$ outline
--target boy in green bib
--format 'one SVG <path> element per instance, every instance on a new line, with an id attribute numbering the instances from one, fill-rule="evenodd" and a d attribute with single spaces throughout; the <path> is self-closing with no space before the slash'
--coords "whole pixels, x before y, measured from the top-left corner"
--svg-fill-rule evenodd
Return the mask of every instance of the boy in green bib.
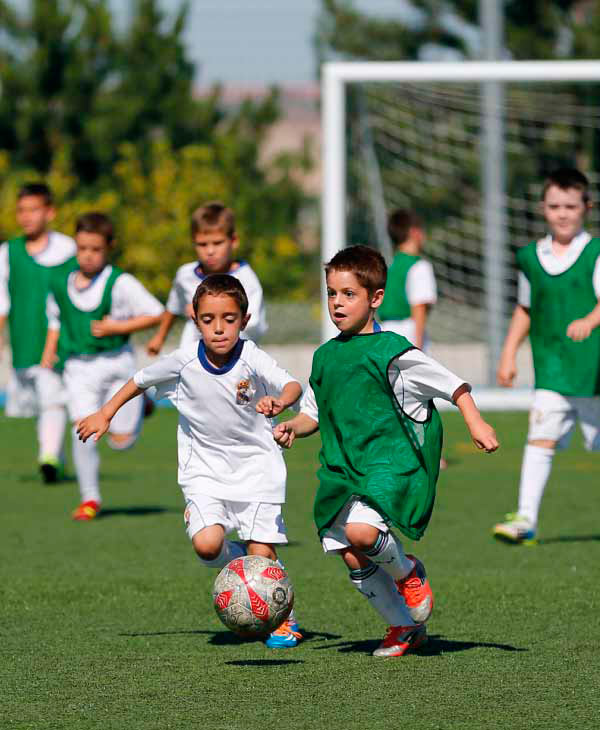
<path id="1" fill-rule="evenodd" d="M 550 232 L 544 238 L 523 247 L 517 252 L 518 278 L 518 300 L 505 341 L 497 374 L 499 385 L 510 387 L 516 374 L 516 353 L 521 342 L 529 335 L 532 350 L 535 375 L 535 394 L 530 416 L 529 433 L 522 464 L 517 513 L 508 513 L 504 521 L 494 526 L 493 533 L 497 538 L 514 543 L 535 541 L 540 504 L 551 470 L 555 450 L 567 447 L 578 419 L 587 450 L 600 450 L 600 307 L 600 238 L 594 238 L 583 229 L 585 216 L 590 206 L 587 178 L 577 169 L 559 169 L 548 177 L 543 187 L 542 210 Z"/>
<path id="2" fill-rule="evenodd" d="M 68 396 L 69 415 L 74 424 L 96 410 L 129 380 L 136 368 L 134 353 L 128 341 L 131 333 L 157 325 L 164 308 L 133 276 L 108 263 L 114 240 L 113 226 L 109 218 L 101 213 L 91 212 L 81 216 L 76 223 L 76 256 L 54 271 L 51 278 L 47 307 L 48 317 L 48 332 L 41 364 L 51 368 L 57 361 L 64 369 L 64 381 Z M 95 442 L 81 443 L 75 433 L 72 440 L 73 460 L 80 490 L 81 500 L 73 515 L 74 520 L 86 521 L 95 518 L 101 507 L 99 484 L 99 456 Z M 112 422 L 109 446 L 122 451 L 133 445 L 139 436 L 143 407 L 142 398 L 138 397 L 126 405 Z"/>
<path id="3" fill-rule="evenodd" d="M 275 427 L 274 437 L 281 446 L 290 447 L 295 439 L 320 431 L 322 443 L 314 517 L 325 552 L 339 553 L 349 569 L 351 581 L 390 626 L 374 656 L 400 656 L 426 642 L 425 622 L 433 609 L 433 597 L 423 564 L 412 555 L 406 555 L 398 538 L 389 529 L 395 527 L 410 539 L 419 540 L 425 531 L 433 509 L 442 442 L 442 425 L 432 398 L 439 397 L 456 403 L 477 447 L 491 453 L 499 447 L 494 430 L 481 417 L 470 395 L 470 386 L 399 335 L 381 330 L 373 318 L 383 299 L 387 272 L 385 262 L 378 252 L 366 246 L 353 246 L 340 251 L 326 266 L 329 315 L 341 334 L 315 351 L 310 379 L 298 416 Z"/>
<path id="4" fill-rule="evenodd" d="M 49 278 L 54 267 L 61 265 L 75 254 L 75 242 L 71 238 L 50 228 L 56 213 L 51 191 L 45 183 L 29 183 L 22 186 L 17 195 L 16 219 L 23 234 L 8 241 L 0 247 L 0 354 L 2 349 L 4 325 L 9 324 L 12 368 L 7 388 L 6 416 L 15 417 L 37 417 L 38 459 L 43 480 L 47 483 L 58 482 L 63 470 L 63 447 L 66 422 L 65 395 L 60 374 L 54 370 L 42 368 L 40 364 L 47 331 L 46 304 Z"/>

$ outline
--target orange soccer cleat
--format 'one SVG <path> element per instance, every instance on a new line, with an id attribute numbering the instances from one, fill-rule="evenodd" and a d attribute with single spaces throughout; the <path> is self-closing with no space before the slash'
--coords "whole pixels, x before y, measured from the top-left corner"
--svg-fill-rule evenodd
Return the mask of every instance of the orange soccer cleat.
<path id="1" fill-rule="evenodd" d="M 78 521 L 88 521 L 96 518 L 101 508 L 100 503 L 94 500 L 90 500 L 80 504 L 72 513 L 72 519 Z"/>
<path id="2" fill-rule="evenodd" d="M 404 655 L 406 652 L 416 650 L 427 642 L 427 635 L 425 626 L 421 623 L 413 626 L 389 626 L 383 640 L 377 649 L 373 652 L 373 656 L 382 657 L 395 657 Z"/>
<path id="3" fill-rule="evenodd" d="M 433 610 L 433 594 L 423 564 L 414 555 L 407 555 L 406 557 L 414 561 L 415 564 L 413 569 L 404 579 L 395 581 L 398 591 L 403 597 L 412 619 L 417 623 L 423 623 L 428 620 Z"/>

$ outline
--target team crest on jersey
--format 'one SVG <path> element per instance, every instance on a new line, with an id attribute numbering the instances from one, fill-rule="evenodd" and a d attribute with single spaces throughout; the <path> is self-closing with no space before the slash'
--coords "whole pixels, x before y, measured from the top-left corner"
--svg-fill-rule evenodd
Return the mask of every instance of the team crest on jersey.
<path id="1" fill-rule="evenodd" d="M 243 406 L 248 405 L 252 400 L 255 394 L 256 390 L 249 378 L 239 380 L 236 390 L 236 403 Z"/>

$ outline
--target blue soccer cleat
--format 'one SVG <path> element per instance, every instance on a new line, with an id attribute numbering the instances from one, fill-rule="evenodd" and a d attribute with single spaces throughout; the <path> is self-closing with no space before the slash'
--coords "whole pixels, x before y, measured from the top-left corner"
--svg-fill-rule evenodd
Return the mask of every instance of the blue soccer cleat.
<path id="1" fill-rule="evenodd" d="M 296 647 L 303 637 L 299 630 L 299 626 L 297 622 L 293 622 L 286 620 L 280 627 L 271 633 L 265 641 L 265 645 L 270 648 L 291 648 Z"/>

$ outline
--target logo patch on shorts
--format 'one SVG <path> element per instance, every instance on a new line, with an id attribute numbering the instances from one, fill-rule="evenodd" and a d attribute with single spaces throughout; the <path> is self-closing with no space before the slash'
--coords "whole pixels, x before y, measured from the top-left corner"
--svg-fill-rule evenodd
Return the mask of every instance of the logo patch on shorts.
<path id="1" fill-rule="evenodd" d="M 189 507 L 185 509 L 184 514 L 184 519 L 186 528 L 188 528 L 190 524 L 190 520 L 191 514 Z"/>
<path id="2" fill-rule="evenodd" d="M 238 382 L 236 390 L 236 404 L 244 406 L 250 404 L 255 394 L 256 390 L 249 378 L 243 379 Z"/>

